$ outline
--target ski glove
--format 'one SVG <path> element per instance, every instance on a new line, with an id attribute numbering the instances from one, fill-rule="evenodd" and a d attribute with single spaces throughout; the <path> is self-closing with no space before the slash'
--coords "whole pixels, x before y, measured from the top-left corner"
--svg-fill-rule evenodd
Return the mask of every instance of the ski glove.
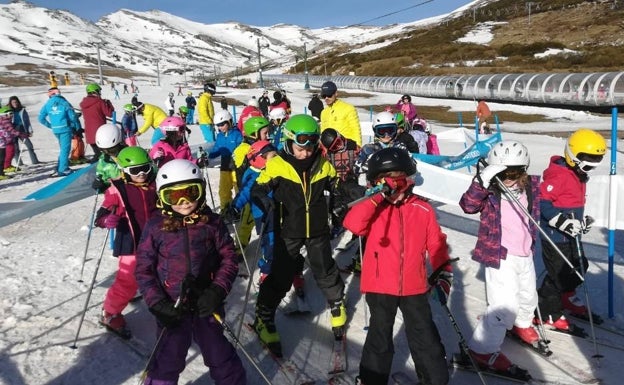
<path id="1" fill-rule="evenodd" d="M 233 204 L 228 204 L 230 205 L 227 205 L 223 212 L 223 215 L 226 221 L 228 221 L 232 223 L 240 221 L 241 217 L 241 211 L 236 208 Z"/>
<path id="2" fill-rule="evenodd" d="M 583 234 L 587 234 L 590 230 L 592 226 L 595 221 L 593 217 L 586 215 L 581 223 L 582 227 L 582 232 Z"/>
<path id="3" fill-rule="evenodd" d="M 222 304 L 225 298 L 226 294 L 225 290 L 216 284 L 212 284 L 209 288 L 205 289 L 199 297 L 197 301 L 197 306 L 199 314 L 199 317 L 208 317 L 217 311 Z"/>
<path id="4" fill-rule="evenodd" d="M 433 292 L 432 296 L 443 305 L 446 305 L 450 292 L 453 279 L 453 274 L 450 272 L 442 271 L 439 275 L 433 288 Z"/>
<path id="5" fill-rule="evenodd" d="M 487 189 L 490 185 L 492 180 L 496 175 L 505 170 L 508 166 L 500 165 L 488 165 L 483 169 L 478 171 L 476 177 L 477 180 L 483 188 Z"/>
<path id="6" fill-rule="evenodd" d="M 176 327 L 181 321 L 183 317 L 182 312 L 176 308 L 174 302 L 168 299 L 163 299 L 157 303 L 153 306 L 148 309 L 157 319 L 160 324 L 166 328 Z"/>
<path id="7" fill-rule="evenodd" d="M 121 217 L 113 213 L 107 215 L 104 220 L 104 226 L 108 229 L 113 229 L 117 227 L 121 219 Z"/>
<path id="8" fill-rule="evenodd" d="M 96 177 L 92 184 L 92 188 L 98 192 L 98 193 L 102 193 L 106 190 L 108 186 L 107 185 L 99 175 L 98 177 Z"/>
<path id="9" fill-rule="evenodd" d="M 560 231 L 572 237 L 576 237 L 582 230 L 582 224 L 579 220 L 570 218 L 560 213 L 548 221 L 548 224 L 552 227 L 556 228 Z"/>
<path id="10" fill-rule="evenodd" d="M 205 153 L 204 153 L 198 158 L 197 162 L 197 166 L 200 168 L 207 168 L 209 165 L 209 161 Z"/>

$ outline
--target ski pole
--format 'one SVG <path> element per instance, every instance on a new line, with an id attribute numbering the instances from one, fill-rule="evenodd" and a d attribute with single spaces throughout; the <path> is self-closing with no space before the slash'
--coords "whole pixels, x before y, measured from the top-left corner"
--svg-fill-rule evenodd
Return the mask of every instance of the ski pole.
<path id="1" fill-rule="evenodd" d="M 74 341 L 70 348 L 75 349 L 77 348 L 76 344 L 86 313 L 90 299 L 94 286 L 97 276 L 100 265 L 107 243 L 111 230 L 112 229 L 108 229 L 106 233 L 105 237 L 97 263 L 94 271 L 89 290 L 88 289 L 87 295 L 82 313 L 76 333 Z"/>
<path id="2" fill-rule="evenodd" d="M 584 293 L 590 326 L 591 335 L 595 353 L 591 358 L 595 358 L 599 366 L 599 359 L 604 357 L 599 352 L 597 347 L 593 316 L 591 311 L 590 300 L 588 292 L 587 283 L 583 282 Z M 575 241 L 576 247 L 579 260 L 579 267 L 583 276 L 585 276 L 585 269 L 583 261 L 583 253 L 581 250 L 580 234 L 578 234 L 574 237 Z M 571 218 L 574 219 L 574 213 L 571 213 Z"/>
<path id="3" fill-rule="evenodd" d="M 83 256 L 82 264 L 80 274 L 80 278 L 77 282 L 83 282 L 83 276 L 84 268 L 86 263 L 88 250 L 91 236 L 94 225 L 95 215 L 97 205 L 98 197 L 98 193 L 96 190 L 95 196 L 89 227 L 88 233 Z"/>
<path id="4" fill-rule="evenodd" d="M 204 179 L 206 182 L 210 195 L 212 206 L 215 211 L 217 209 L 216 208 L 212 190 L 209 175 L 205 167 L 201 169 L 203 174 Z M 198 151 L 199 155 L 198 158 L 205 154 L 205 153 L 202 147 L 200 146 Z"/>
<path id="5" fill-rule="evenodd" d="M 16 170 L 20 170 L 20 164 L 22 161 L 22 156 L 24 148 L 25 147 L 26 147 L 25 143 L 25 139 L 18 139 L 18 140 L 16 143 L 17 147 L 18 145 L 19 151 L 18 158 L 16 164 Z M 19 141 L 21 140 L 22 144 L 22 146 L 19 145 Z"/>
<path id="6" fill-rule="evenodd" d="M 243 347 L 238 337 L 234 333 L 230 326 L 223 320 L 219 314 L 213 312 L 213 316 L 217 321 L 234 341 L 236 345 L 235 344 L 235 348 L 239 349 L 245 356 L 257 371 L 267 384 L 272 385 L 271 381 L 269 380 L 247 351 Z"/>
<path id="7" fill-rule="evenodd" d="M 440 302 L 446 313 L 458 337 L 460 347 L 463 352 L 469 359 L 474 369 L 478 375 L 483 385 L 487 385 L 486 381 L 481 370 L 474 360 L 469 351 L 467 343 L 459 327 L 455 318 L 449 308 L 446 302 L 444 303 Z M 427 280 L 431 290 L 436 283 L 437 278 L 441 273 L 445 267 L 447 265 L 460 259 L 458 258 L 454 258 L 448 260 L 431 273 Z"/>
<path id="8" fill-rule="evenodd" d="M 168 328 L 164 325 L 150 354 L 146 364 L 142 372 L 137 385 L 143 384 L 147 376 L 149 370 L 159 350 L 160 350 L 161 342 Z M 178 309 L 181 304 L 185 299 L 187 294 L 191 290 L 192 275 L 187 275 L 184 279 L 181 284 L 180 293 L 174 304 L 174 309 Z"/>
<path id="9" fill-rule="evenodd" d="M 236 226 L 236 222 L 235 224 L 233 220 L 231 223 L 234 230 L 235 237 L 238 243 L 245 266 L 249 274 L 250 280 L 252 276 L 252 272 L 246 258 L 245 251 L 243 246 L 238 232 Z"/>
<path id="10" fill-rule="evenodd" d="M 237 330 L 236 339 L 238 340 L 242 331 L 242 327 L 244 322 L 244 318 L 246 313 L 246 309 L 249 301 L 251 288 L 253 281 L 253 274 L 250 273 L 249 281 L 248 281 L 243 307 L 241 320 L 238 326 Z M 257 265 L 260 255 L 261 247 L 262 243 L 262 239 L 267 226 L 267 222 L 270 214 L 271 216 L 273 211 L 269 211 L 266 215 L 266 219 L 262 221 L 258 239 L 258 244 L 256 250 L 253 266 Z"/>
<path id="11" fill-rule="evenodd" d="M 369 330 L 369 318 L 368 314 L 369 310 L 366 300 L 364 302 L 364 318 L 365 316 L 364 323 L 364 330 L 367 331 Z M 362 249 L 363 244 L 362 240 L 362 236 L 359 236 L 358 235 L 360 264 L 364 263 L 363 262 L 363 253 Z M 355 272 L 355 267 L 354 270 Z"/>
<path id="12" fill-rule="evenodd" d="M 554 248 L 557 253 L 564 261 L 576 274 L 583 283 L 585 281 L 583 276 L 575 269 L 573 265 L 568 258 L 564 255 L 560 249 L 548 235 L 540 226 L 536 219 L 532 217 L 528 210 L 509 189 L 500 179 L 498 176 L 494 176 L 493 180 L 494 179 L 499 187 L 507 197 L 513 201 L 516 205 L 527 217 L 536 227 L 541 234 L 550 244 Z M 486 164 L 484 159 L 482 157 L 479 161 L 482 165 Z"/>

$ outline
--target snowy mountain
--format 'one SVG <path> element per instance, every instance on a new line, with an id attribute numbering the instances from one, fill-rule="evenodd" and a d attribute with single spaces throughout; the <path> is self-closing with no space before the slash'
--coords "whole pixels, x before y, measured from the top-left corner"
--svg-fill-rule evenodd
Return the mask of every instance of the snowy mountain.
<path id="1" fill-rule="evenodd" d="M 39 64 L 52 68 L 56 65 L 93 67 L 97 63 L 96 51 L 99 44 L 102 63 L 107 67 L 152 74 L 156 73 L 156 60 L 164 73 L 198 70 L 222 73 L 233 72 L 247 68 L 257 70 L 259 45 L 264 68 L 276 66 L 290 66 L 303 56 L 303 44 L 309 52 L 321 53 L 344 44 L 364 44 L 368 41 L 400 33 L 433 22 L 434 18 L 407 24 L 400 24 L 381 27 L 359 26 L 310 29 L 293 25 L 281 24 L 268 27 L 260 27 L 231 22 L 215 24 L 202 24 L 157 10 L 140 12 L 124 9 L 103 17 L 95 24 L 65 11 L 42 8 L 23 1 L 18 1 L 0 6 L 0 51 L 18 55 L 13 62 L 32 62 L 28 58 L 44 59 Z"/>

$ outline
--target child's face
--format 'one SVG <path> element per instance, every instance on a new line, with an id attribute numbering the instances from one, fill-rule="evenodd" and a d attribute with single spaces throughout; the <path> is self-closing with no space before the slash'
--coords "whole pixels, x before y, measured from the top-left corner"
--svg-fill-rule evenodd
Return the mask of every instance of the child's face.
<path id="1" fill-rule="evenodd" d="M 226 133 L 229 129 L 229 124 L 228 122 L 224 122 L 216 125 L 219 130 L 223 133 Z"/>
<path id="2" fill-rule="evenodd" d="M 191 214 L 196 210 L 198 206 L 198 202 L 197 201 L 189 202 L 185 200 L 182 200 L 182 203 L 175 205 L 171 206 L 172 210 L 179 214 L 186 216 Z"/>
<path id="3" fill-rule="evenodd" d="M 382 136 L 384 137 L 379 137 L 378 139 L 381 143 L 388 144 L 392 142 L 393 141 L 393 137 L 389 136 Z"/>
<path id="4" fill-rule="evenodd" d="M 314 152 L 316 148 L 316 147 L 312 145 L 304 146 L 297 145 L 297 144 L 293 142 L 292 147 L 293 151 L 293 155 L 296 159 L 301 160 L 303 160 L 309 158 Z"/>
<path id="5" fill-rule="evenodd" d="M 263 127 L 265 128 L 260 129 L 257 134 L 258 134 L 259 141 L 260 140 L 268 140 L 268 127 Z"/>

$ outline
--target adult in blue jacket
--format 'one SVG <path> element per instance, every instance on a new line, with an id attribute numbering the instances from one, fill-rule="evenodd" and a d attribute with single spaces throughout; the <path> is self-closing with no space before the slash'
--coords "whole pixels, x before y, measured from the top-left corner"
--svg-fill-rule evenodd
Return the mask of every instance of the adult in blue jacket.
<path id="1" fill-rule="evenodd" d="M 71 147 L 71 142 L 74 132 L 79 129 L 80 123 L 72 105 L 62 96 L 58 88 L 54 87 L 48 90 L 49 99 L 39 112 L 38 121 L 43 125 L 52 130 L 59 143 L 60 151 L 57 164 L 57 170 L 50 176 L 55 177 L 65 176 L 70 174 L 74 171 L 69 168 L 69 159 Z"/>

